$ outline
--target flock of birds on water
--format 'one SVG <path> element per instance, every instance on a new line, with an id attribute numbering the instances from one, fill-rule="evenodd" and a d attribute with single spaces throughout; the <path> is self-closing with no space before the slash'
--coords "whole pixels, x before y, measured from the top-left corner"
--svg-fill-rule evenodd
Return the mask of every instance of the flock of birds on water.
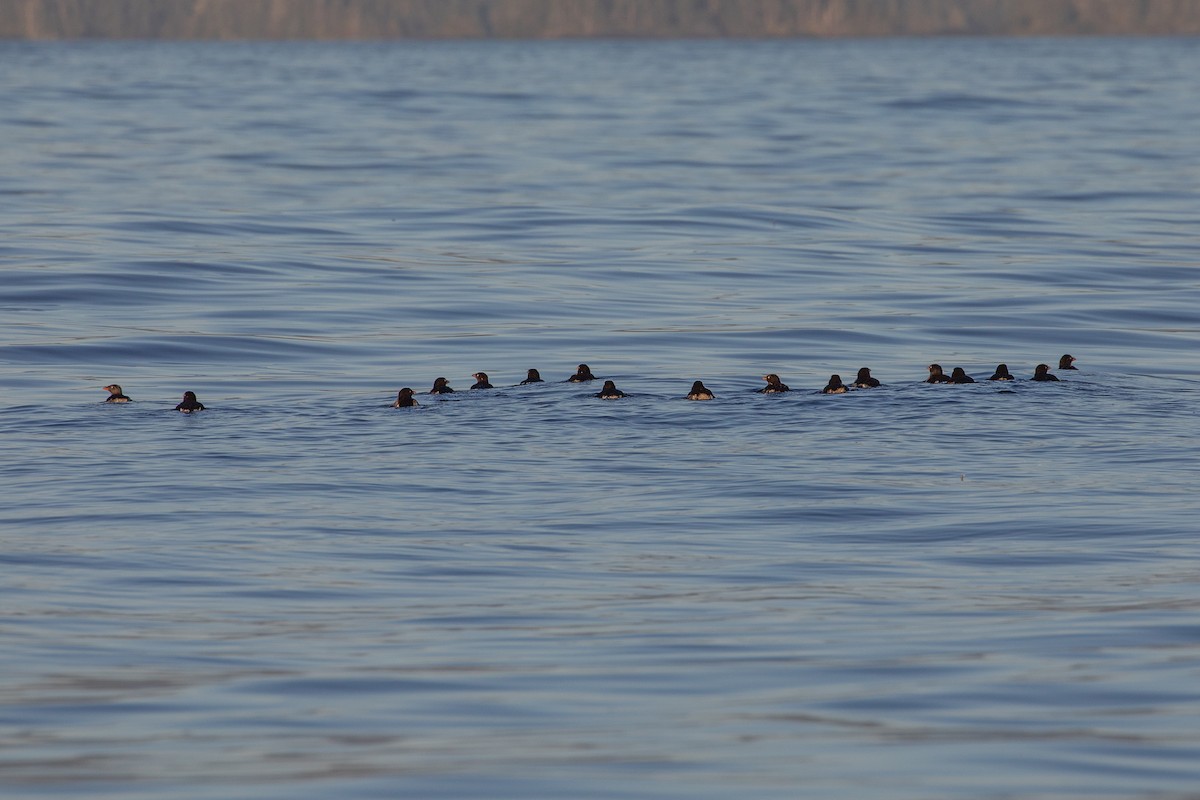
<path id="1" fill-rule="evenodd" d="M 851 384 L 844 384 L 839 374 L 833 374 L 821 392 L 825 394 L 841 394 L 853 389 L 866 389 L 880 387 L 880 381 L 872 376 L 868 367 L 861 367 Z M 926 383 L 966 384 L 977 382 L 961 367 L 954 367 L 948 376 L 940 364 L 929 364 Z M 206 410 L 193 391 L 187 391 L 174 410 L 187 414 Z M 782 393 L 791 391 L 777 374 L 771 373 L 762 377 L 767 385 L 755 391 L 762 394 Z M 399 390 L 396 400 L 392 404 L 393 409 L 419 406 L 413 389 L 406 387 Z M 685 399 L 696 401 L 711 400 L 716 396 L 698 379 L 693 384 Z M 605 380 L 601 389 L 594 397 L 609 400 L 628 396 L 610 380 Z M 102 387 L 110 393 L 105 403 L 127 403 L 132 401 L 117 383 Z M 566 382 L 579 383 L 597 380 L 586 363 L 580 364 Z M 1031 381 L 1059 381 L 1050 371 L 1049 364 L 1037 364 Z M 446 377 L 438 377 L 428 393 L 435 395 L 454 393 Z M 1010 373 L 1006 364 L 1000 363 L 988 381 L 1012 381 L 1016 378 Z M 471 375 L 476 381 L 471 390 L 494 389 L 486 373 L 478 372 Z M 537 369 L 529 369 L 526 378 L 518 385 L 527 385 L 545 382 Z M 1058 362 L 1059 370 L 1075 370 L 1075 357 L 1065 353 Z"/>

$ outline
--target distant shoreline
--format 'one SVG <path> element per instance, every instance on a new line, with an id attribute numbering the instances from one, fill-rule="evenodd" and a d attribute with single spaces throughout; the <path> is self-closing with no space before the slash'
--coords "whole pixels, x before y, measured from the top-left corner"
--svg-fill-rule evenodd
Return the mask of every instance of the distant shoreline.
<path id="1" fill-rule="evenodd" d="M 535 40 L 550 39 L 714 39 L 863 38 L 953 36 L 1200 36 L 1200 0 L 862 0 L 0 0 L 0 40 L 120 39 L 215 40 L 415 40 L 478 39 Z"/>

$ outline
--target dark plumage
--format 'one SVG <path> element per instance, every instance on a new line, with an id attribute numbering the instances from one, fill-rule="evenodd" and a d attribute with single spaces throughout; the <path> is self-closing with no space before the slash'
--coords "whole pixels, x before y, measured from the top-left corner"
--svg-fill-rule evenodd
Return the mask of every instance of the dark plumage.
<path id="1" fill-rule="evenodd" d="M 437 377 L 429 393 L 432 394 L 439 394 L 454 393 L 454 391 L 448 384 L 446 377 Z"/>
<path id="2" fill-rule="evenodd" d="M 712 400 L 715 396 L 710 390 L 705 387 L 702 381 L 696 380 L 693 384 L 687 398 L 689 400 Z"/>
<path id="3" fill-rule="evenodd" d="M 1010 381 L 1015 379 L 1014 377 L 1009 371 L 1005 363 L 998 364 L 994 373 L 988 380 L 993 381 Z"/>
<path id="4" fill-rule="evenodd" d="M 392 405 L 393 408 L 400 408 L 415 407 L 419 405 L 414 396 L 414 392 L 411 388 L 405 387 L 398 392 L 397 398 Z"/>
<path id="5" fill-rule="evenodd" d="M 568 382 L 584 382 L 597 379 L 591 372 L 587 364 L 578 365 L 576 373 L 568 378 Z"/>
<path id="6" fill-rule="evenodd" d="M 849 389 L 843 384 L 842 380 L 838 374 L 831 375 L 827 385 L 822 389 L 822 393 L 831 394 L 846 393 Z"/>
<path id="7" fill-rule="evenodd" d="M 618 389 L 615 385 L 614 381 L 610 380 L 606 380 L 600 392 L 594 396 L 604 399 L 615 399 L 625 397 L 626 393 Z"/>
<path id="8" fill-rule="evenodd" d="M 536 369 L 529 369 L 527 373 L 526 379 L 522 381 L 520 385 L 524 385 L 543 381 L 538 370 Z"/>
<path id="9" fill-rule="evenodd" d="M 759 393 L 780 393 L 790 391 L 790 387 L 783 383 L 777 374 L 772 373 L 763 376 L 763 379 L 767 382 L 766 386 L 756 391 Z"/>
<path id="10" fill-rule="evenodd" d="M 975 382 L 973 378 L 966 374 L 964 369 L 960 367 L 954 367 L 948 382 L 952 384 L 967 384 Z"/>
<path id="11" fill-rule="evenodd" d="M 111 384 L 104 387 L 111 395 L 103 402 L 110 403 L 126 403 L 131 402 L 131 398 L 123 394 L 122 386 L 115 384 Z"/>
<path id="12" fill-rule="evenodd" d="M 871 376 L 869 368 L 863 367 L 858 370 L 857 376 L 852 385 L 858 388 L 874 388 L 881 385 L 880 381 Z"/>
<path id="13" fill-rule="evenodd" d="M 489 389 L 493 388 L 489 381 L 487 374 L 482 372 L 477 372 L 471 376 L 476 379 L 476 383 L 470 387 L 472 390 L 481 389 Z"/>
<path id="14" fill-rule="evenodd" d="M 925 382 L 928 383 L 950 383 L 950 377 L 944 374 L 942 367 L 938 364 L 932 364 L 928 366 L 929 376 Z"/>
<path id="15" fill-rule="evenodd" d="M 190 413 L 205 410 L 205 406 L 198 401 L 194 392 L 190 391 L 186 391 L 183 396 L 182 401 L 174 409 L 182 413 Z"/>
<path id="16" fill-rule="evenodd" d="M 1038 364 L 1035 369 L 1035 373 L 1032 378 L 1033 381 L 1058 381 L 1059 379 L 1054 375 L 1049 372 L 1049 366 L 1046 364 Z"/>
<path id="17" fill-rule="evenodd" d="M 1072 364 L 1078 359 L 1068 354 L 1061 355 L 1058 365 L 1059 370 L 1076 370 L 1079 369 Z"/>

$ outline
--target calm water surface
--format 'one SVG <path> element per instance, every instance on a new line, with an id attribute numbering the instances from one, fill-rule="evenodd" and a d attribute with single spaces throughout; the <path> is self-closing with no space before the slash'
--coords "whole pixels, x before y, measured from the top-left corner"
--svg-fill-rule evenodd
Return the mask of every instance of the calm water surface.
<path id="1" fill-rule="evenodd" d="M 1200 237 L 1200 44 L 1193 41 L 1048 39 L 718 43 L 160 44 L 0 44 L 0 788 L 6 798 L 829 798 L 878 799 L 1200 798 L 1200 443 Z M 1080 359 L 1062 382 L 928 386 L 921 381 L 931 360 L 986 378 L 1001 360 L 1023 379 L 1068 351 Z M 425 391 L 440 374 L 461 391 L 409 411 L 388 408 L 400 386 Z M 832 372 L 848 377 L 868 365 L 886 386 L 835 397 L 816 393 Z M 593 399 L 597 387 L 562 382 L 581 361 L 631 394 L 617 403 Z M 188 418 L 171 410 L 186 389 L 210 409 Z M 796 390 L 780 397 L 754 394 L 770 371 Z M 680 399 L 697 377 L 719 395 L 711 404 Z M 101 404 L 109 382 L 121 383 L 133 405 Z M 465 392 L 480 369 L 499 389 Z M 549 382 L 515 387 L 531 366 Z"/>

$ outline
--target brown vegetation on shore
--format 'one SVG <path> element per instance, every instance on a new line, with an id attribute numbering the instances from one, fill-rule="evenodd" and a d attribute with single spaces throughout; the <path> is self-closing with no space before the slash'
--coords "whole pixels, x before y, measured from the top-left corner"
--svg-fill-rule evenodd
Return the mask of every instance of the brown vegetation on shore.
<path id="1" fill-rule="evenodd" d="M 380 39 L 642 37 L 818 37 L 964 35 L 1200 35 L 1200 0 L 0 0 L 0 39 L 122 38 L 171 39 Z"/>

